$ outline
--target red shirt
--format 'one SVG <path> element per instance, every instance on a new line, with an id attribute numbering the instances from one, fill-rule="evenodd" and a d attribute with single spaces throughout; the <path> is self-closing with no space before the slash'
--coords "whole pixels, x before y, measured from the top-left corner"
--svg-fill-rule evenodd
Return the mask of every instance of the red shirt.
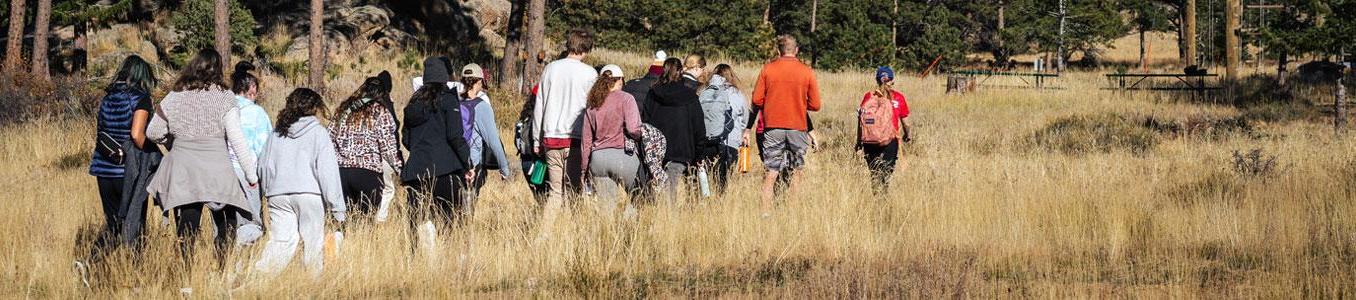
<path id="1" fill-rule="evenodd" d="M 893 90 L 891 90 L 894 115 L 896 120 L 906 118 L 909 114 L 909 110 L 905 96 L 898 92 Z M 874 91 L 865 94 L 860 104 L 864 104 L 870 100 Z M 900 123 L 898 122 L 892 122 L 896 129 L 899 130 Z"/>

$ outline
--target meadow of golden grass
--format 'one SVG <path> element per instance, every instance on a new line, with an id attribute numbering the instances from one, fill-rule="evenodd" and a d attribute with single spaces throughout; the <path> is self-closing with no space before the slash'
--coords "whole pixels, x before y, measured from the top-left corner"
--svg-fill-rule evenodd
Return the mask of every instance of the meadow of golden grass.
<path id="1" fill-rule="evenodd" d="M 47 120 L 0 128 L 0 174 L 4 188 L 0 210 L 12 216 L 0 219 L 0 296 L 11 298 L 179 298 L 179 287 L 193 287 L 195 298 L 269 297 L 302 298 L 520 296 L 565 297 L 727 296 L 816 297 L 1199 297 L 1336 298 L 1356 293 L 1356 174 L 1356 141 L 1334 137 L 1330 124 L 1312 119 L 1258 121 L 1242 129 L 1199 127 L 1248 113 L 1232 106 L 1170 101 L 1153 95 L 1105 91 L 1098 73 L 1069 73 L 1057 82 L 1066 89 L 1045 91 L 990 89 L 964 95 L 944 95 L 942 78 L 901 77 L 897 88 L 909 97 L 916 142 L 906 145 L 888 198 L 871 196 L 863 162 L 852 149 L 856 105 L 873 80 L 866 71 L 818 73 L 825 98 L 823 111 L 813 114 L 822 148 L 810 155 L 801 187 L 787 194 L 770 217 L 760 218 L 757 200 L 761 170 L 735 175 L 728 194 L 722 197 L 646 206 L 635 222 L 599 215 L 591 198 L 575 199 L 551 239 L 537 240 L 539 210 L 520 178 L 488 182 L 475 215 L 466 225 L 441 231 L 438 249 L 411 254 L 402 200 L 388 223 L 350 225 L 346 245 L 313 280 L 296 264 L 273 280 L 257 279 L 249 269 L 260 246 L 234 250 L 225 270 L 217 268 L 206 245 L 200 248 L 191 274 L 177 274 L 173 230 L 153 207 L 147 226 L 148 247 L 140 257 L 114 256 L 89 289 L 82 286 L 71 263 L 88 252 L 88 232 L 103 222 L 94 181 L 86 172 L 93 126 L 92 120 Z M 331 106 L 377 69 L 396 69 L 395 62 L 370 62 L 337 74 L 328 93 Z M 265 74 L 263 104 L 275 115 L 291 85 L 276 74 Z M 600 50 L 588 62 L 618 64 L 638 75 L 646 56 Z M 507 126 L 517 114 L 521 99 L 496 92 L 497 117 Z M 1232 152 L 1256 149 L 1275 158 L 1275 168 L 1234 162 Z M 1072 151 L 1033 142 L 1036 133 L 1071 136 L 1074 144 Z M 395 97 L 403 103 L 416 70 L 397 70 Z M 1122 125 L 1067 129 L 1050 124 L 1079 118 Z M 746 94 L 759 66 L 741 63 L 737 66 Z M 1185 124 L 1180 131 L 1152 131 L 1145 123 Z M 1079 139 L 1076 131 L 1112 139 L 1107 143 Z M 1123 139 L 1148 129 L 1148 141 Z M 500 126 L 507 139 L 512 127 Z M 1133 152 L 1126 142 L 1145 148 Z"/>

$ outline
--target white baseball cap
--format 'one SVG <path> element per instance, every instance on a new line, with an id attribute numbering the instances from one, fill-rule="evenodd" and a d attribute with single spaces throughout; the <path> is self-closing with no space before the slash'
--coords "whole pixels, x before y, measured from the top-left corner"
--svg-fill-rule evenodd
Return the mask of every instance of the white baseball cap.
<path id="1" fill-rule="evenodd" d="M 472 63 L 463 67 L 462 72 L 462 77 L 486 78 L 483 70 L 478 64 Z"/>
<path id="2" fill-rule="evenodd" d="M 662 50 L 660 50 L 655 53 L 655 61 L 658 62 L 662 62 L 668 58 L 668 56 L 666 52 Z"/>
<path id="3" fill-rule="evenodd" d="M 616 65 L 610 64 L 603 67 L 600 71 L 600 76 L 604 72 L 610 71 L 612 77 L 617 78 L 625 78 L 622 69 Z"/>

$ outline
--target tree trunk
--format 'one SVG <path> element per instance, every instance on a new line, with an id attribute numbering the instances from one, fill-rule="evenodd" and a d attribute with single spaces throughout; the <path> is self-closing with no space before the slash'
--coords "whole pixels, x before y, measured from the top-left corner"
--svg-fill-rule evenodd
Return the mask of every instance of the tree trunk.
<path id="1" fill-rule="evenodd" d="M 1346 128 L 1346 114 L 1344 106 L 1346 102 L 1346 89 L 1344 83 L 1344 78 L 1346 74 L 1345 68 L 1339 76 L 1337 80 L 1337 88 L 1335 93 L 1334 124 L 1336 133 L 1340 135 L 1344 133 Z"/>
<path id="2" fill-rule="evenodd" d="M 1059 0 L 1058 25 L 1058 35 L 1057 64 L 1056 62 L 1057 72 L 1061 72 L 1066 68 L 1065 53 L 1065 40 L 1064 40 L 1067 12 L 1066 5 L 1064 0 Z"/>
<path id="3" fill-rule="evenodd" d="M 1000 0 L 998 2 L 995 37 L 995 44 L 999 51 L 1006 52 L 1004 48 L 1005 47 L 1002 34 L 1005 29 L 1006 22 L 1005 19 L 1005 11 L 1006 1 Z M 1006 54 L 1005 54 L 998 58 L 1006 60 Z M 1001 62 L 1006 64 L 1006 61 Z"/>
<path id="4" fill-rule="evenodd" d="M 1278 59 L 1277 74 L 1277 80 L 1278 86 L 1282 87 L 1286 86 L 1287 82 L 1286 77 L 1286 68 L 1289 61 L 1288 56 L 1288 51 L 1282 51 L 1279 55 Z"/>
<path id="5" fill-rule="evenodd" d="M 1227 2 L 1225 13 L 1226 25 L 1225 23 L 1226 71 L 1226 78 L 1229 80 L 1237 80 L 1239 77 L 1238 69 L 1240 64 L 1240 39 L 1238 34 L 1242 12 L 1241 0 L 1226 0 Z"/>
<path id="6" fill-rule="evenodd" d="M 891 47 L 890 51 L 891 55 L 891 59 L 890 63 L 894 63 L 897 59 L 898 48 L 898 34 L 897 34 L 899 14 L 899 0 L 893 0 L 893 8 L 891 18 Z M 1001 17 L 1001 9 L 1000 11 L 1000 19 Z"/>
<path id="7" fill-rule="evenodd" d="M 50 78 L 47 54 L 48 50 L 48 38 L 50 26 L 51 6 L 51 0 L 38 0 L 37 16 L 35 16 L 35 28 L 32 58 L 32 73 L 34 77 L 45 80 Z"/>
<path id="8" fill-rule="evenodd" d="M 525 83 L 522 87 L 522 93 L 526 94 L 540 81 L 541 67 L 542 51 L 544 47 L 545 14 L 545 0 L 529 0 L 527 23 L 527 38 L 525 42 L 528 57 L 525 68 Z"/>
<path id="9" fill-rule="evenodd" d="M 6 56 L 4 62 L 4 69 L 6 73 L 12 75 L 21 73 L 23 36 L 25 7 L 25 0 L 10 0 L 10 6 L 9 27 L 6 46 Z"/>
<path id="10" fill-rule="evenodd" d="M 770 17 L 772 4 L 772 0 L 765 0 L 765 8 L 763 14 L 763 23 L 766 24 L 770 24 Z"/>
<path id="11" fill-rule="evenodd" d="M 309 84 L 311 88 L 323 95 L 324 85 L 324 67 L 326 64 L 326 44 L 324 30 L 324 7 L 323 0 L 310 0 L 310 19 L 308 43 L 309 57 L 308 61 L 309 75 Z"/>
<path id="12" fill-rule="evenodd" d="M 506 42 L 501 63 L 500 77 L 499 80 L 501 86 L 511 86 L 518 90 L 522 89 L 521 85 L 522 83 L 519 70 L 521 64 L 519 53 L 522 47 L 520 43 L 521 39 L 525 7 L 522 0 L 513 0 L 509 2 L 511 6 L 509 20 L 504 37 Z"/>
<path id="13" fill-rule="evenodd" d="M 1147 59 L 1146 46 L 1146 33 L 1144 27 L 1139 28 L 1139 65 L 1141 70 L 1147 70 L 1148 66 Z"/>
<path id="14" fill-rule="evenodd" d="M 1196 60 L 1197 54 L 1197 29 L 1196 0 L 1186 0 L 1184 21 L 1181 27 L 1185 29 L 1183 35 L 1185 52 L 1182 58 L 1184 64 L 1189 66 L 1197 64 Z"/>
<path id="15" fill-rule="evenodd" d="M 215 0 L 214 11 L 215 50 L 221 55 L 222 72 L 231 72 L 231 48 L 229 20 L 229 0 Z"/>

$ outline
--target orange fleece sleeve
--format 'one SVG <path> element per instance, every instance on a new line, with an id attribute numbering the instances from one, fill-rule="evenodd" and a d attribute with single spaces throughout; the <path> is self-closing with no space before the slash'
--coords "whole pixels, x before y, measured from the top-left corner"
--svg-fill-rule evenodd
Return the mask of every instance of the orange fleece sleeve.
<path id="1" fill-rule="evenodd" d="M 808 95 L 808 102 L 807 109 L 810 111 L 819 111 L 821 107 L 821 97 L 817 80 L 812 69 L 809 74 L 809 87 L 807 91 Z"/>
<path id="2" fill-rule="evenodd" d="M 760 71 L 752 96 L 752 102 L 753 106 L 758 107 L 763 106 L 766 100 L 767 96 L 767 90 L 765 77 L 766 66 L 763 71 Z"/>

